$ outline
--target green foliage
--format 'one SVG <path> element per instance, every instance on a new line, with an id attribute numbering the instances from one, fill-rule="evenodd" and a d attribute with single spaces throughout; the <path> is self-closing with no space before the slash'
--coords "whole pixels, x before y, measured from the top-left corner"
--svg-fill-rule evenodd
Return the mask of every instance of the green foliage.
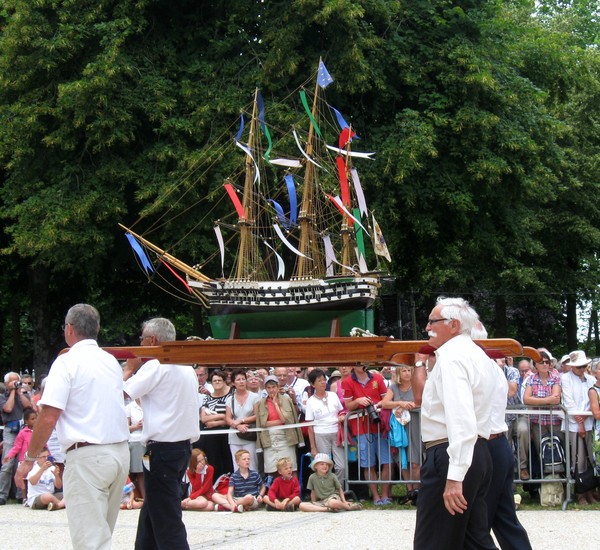
<path id="1" fill-rule="evenodd" d="M 598 272 L 596 253 L 599 243 L 599 111 L 598 6 L 590 0 L 562 1 L 417 0 L 407 3 L 379 0 L 239 0 L 235 2 L 179 0 L 4 0 L 1 13 L 0 54 L 0 215 L 6 228 L 0 243 L 3 266 L 41 267 L 48 272 L 47 327 L 57 327 L 69 304 L 83 300 L 95 302 L 103 315 L 106 341 L 131 341 L 141 320 L 158 313 L 176 318 L 182 334 L 198 330 L 189 324 L 191 308 L 145 285 L 116 224 L 134 225 L 140 213 L 190 263 L 210 256 L 215 248 L 209 233 L 213 215 L 220 215 L 219 188 L 234 166 L 219 146 L 234 134 L 240 108 L 247 104 L 256 85 L 262 89 L 274 126 L 287 127 L 292 116 L 288 95 L 312 75 L 321 56 L 335 79 L 327 98 L 358 127 L 363 150 L 377 151 L 376 161 L 361 176 L 395 259 L 393 266 L 400 292 L 413 293 L 422 318 L 437 292 L 470 295 L 494 331 L 494 311 L 499 299 L 505 300 L 509 318 L 497 325 L 531 343 L 564 344 L 562 307 L 568 293 L 587 299 L 595 294 Z M 25 308 L 36 301 L 36 292 L 20 284 L 18 300 Z M 168 208 L 177 213 L 177 224 L 162 226 L 162 216 Z M 194 183 L 177 203 L 174 190 L 193 179 Z M 6 293 L 13 279 L 8 275 L 0 283 Z"/>

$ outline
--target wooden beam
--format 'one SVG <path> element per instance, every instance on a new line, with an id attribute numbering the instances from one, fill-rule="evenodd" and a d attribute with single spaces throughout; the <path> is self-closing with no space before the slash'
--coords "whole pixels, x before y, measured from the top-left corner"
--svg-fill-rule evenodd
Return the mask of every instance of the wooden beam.
<path id="1" fill-rule="evenodd" d="M 413 354 L 418 352 L 428 341 L 404 341 L 383 337 L 340 337 L 336 338 L 297 338 L 185 341 L 165 342 L 158 346 L 103 348 L 119 359 L 138 357 L 159 359 L 162 363 L 185 364 L 198 364 L 206 366 L 306 366 L 319 365 L 327 367 L 362 364 L 379 365 L 394 365 L 398 361 L 393 358 L 399 354 Z M 532 348 L 524 349 L 518 341 L 510 339 L 490 339 L 477 341 L 483 348 L 497 350 L 508 356 L 522 357 L 527 356 L 539 361 L 539 353 Z"/>

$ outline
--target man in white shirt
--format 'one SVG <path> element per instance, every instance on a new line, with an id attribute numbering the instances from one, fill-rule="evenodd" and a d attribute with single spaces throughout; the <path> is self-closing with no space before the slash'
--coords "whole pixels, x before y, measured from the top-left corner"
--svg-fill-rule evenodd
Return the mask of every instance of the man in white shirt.
<path id="1" fill-rule="evenodd" d="M 123 371 L 124 387 L 126 394 L 133 399 L 140 399 L 144 415 L 142 441 L 147 451 L 144 463 L 145 500 L 139 518 L 135 546 L 136 550 L 152 548 L 169 548 L 188 549 L 187 534 L 182 518 L 180 483 L 188 466 L 191 454 L 191 443 L 197 441 L 200 435 L 198 411 L 198 381 L 192 366 L 161 364 L 157 359 L 143 363 L 137 359 L 128 361 Z M 141 344 L 151 346 L 167 341 L 174 341 L 177 335 L 173 324 L 166 318 L 153 318 L 142 325 Z"/>
<path id="2" fill-rule="evenodd" d="M 462 298 L 438 298 L 427 324 L 430 345 L 436 348 L 436 363 L 424 386 L 421 412 L 422 436 L 426 449 L 426 459 L 421 470 L 421 487 L 418 498 L 414 548 L 418 550 L 470 548 L 487 549 L 496 548 L 489 532 L 485 497 L 492 473 L 492 464 L 486 441 L 490 434 L 491 426 L 490 420 L 493 398 L 496 388 L 494 371 L 496 367 L 470 337 L 471 330 L 478 320 L 477 313 Z"/>
<path id="3" fill-rule="evenodd" d="M 122 491 L 129 468 L 128 429 L 123 397 L 122 369 L 115 358 L 98 347 L 97 340 L 100 324 L 99 312 L 91 305 L 79 304 L 70 308 L 65 318 L 64 337 L 71 350 L 55 359 L 46 381 L 43 396 L 38 403 L 41 407 L 28 450 L 18 470 L 19 479 L 24 479 L 44 447 L 55 425 L 59 444 L 66 457 L 64 480 L 64 496 L 67 503 L 67 515 L 73 548 L 110 549 L 112 534 L 119 510 Z"/>

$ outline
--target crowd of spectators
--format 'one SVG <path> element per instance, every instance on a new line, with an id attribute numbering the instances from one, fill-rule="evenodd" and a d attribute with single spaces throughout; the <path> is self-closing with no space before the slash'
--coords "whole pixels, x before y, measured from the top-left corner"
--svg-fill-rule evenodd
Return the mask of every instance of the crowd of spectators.
<path id="1" fill-rule="evenodd" d="M 195 366 L 198 385 L 198 409 L 201 437 L 195 444 L 187 475 L 187 493 L 182 488 L 182 509 L 199 511 L 253 509 L 264 499 L 270 510 L 302 509 L 299 499 L 314 501 L 307 509 L 324 504 L 314 494 L 314 484 L 302 469 L 304 460 L 314 471 L 314 457 L 319 456 L 343 489 L 348 478 L 346 450 L 356 444 L 360 479 L 368 485 L 373 505 L 382 506 L 392 503 L 391 484 L 378 482 L 402 478 L 408 486 L 403 502 L 416 502 L 423 454 L 419 426 L 419 406 L 411 387 L 415 366 L 406 364 L 392 369 L 388 376 L 362 367 L 342 367 L 337 369 L 283 367 L 224 370 Z M 515 480 L 526 484 L 530 479 L 543 477 L 543 472 L 535 471 L 542 439 L 549 435 L 558 436 L 563 443 L 569 437 L 570 463 L 580 471 L 586 470 L 589 460 L 596 466 L 595 449 L 600 438 L 600 362 L 591 360 L 581 351 L 575 351 L 557 361 L 547 349 L 540 349 L 541 361 L 535 362 L 522 358 L 514 368 L 511 358 L 496 358 L 508 382 L 507 437 L 514 451 L 516 465 Z M 37 403 L 44 386 L 34 391 L 31 376 L 7 373 L 0 394 L 3 429 L 2 469 L 0 473 L 0 504 L 5 504 L 10 495 L 35 508 L 59 509 L 65 506 L 60 492 L 64 462 L 59 449 L 51 439 L 36 464 L 34 479 L 29 478 L 29 493 L 14 492 L 13 480 L 16 464 L 24 458 L 37 414 Z M 144 420 L 139 400 L 130 400 L 126 406 L 130 437 L 130 486 L 134 488 L 135 503 L 144 500 L 143 462 L 144 450 L 140 436 Z M 241 463 L 242 475 L 255 472 L 264 485 L 257 485 L 252 498 L 233 492 L 217 492 L 213 486 L 221 478 L 239 472 Z M 408 438 L 406 448 L 398 450 L 388 443 L 379 415 L 386 410 L 406 425 Z M 517 414 L 520 408 L 552 408 L 561 405 L 572 413 L 566 421 L 563 414 Z M 597 491 L 576 495 L 580 505 L 599 502 Z M 343 430 L 347 413 L 363 409 L 369 412 L 348 422 L 349 433 Z M 325 509 L 336 508 L 340 503 L 325 504 Z M 341 509 L 348 509 L 344 496 Z M 302 431 L 302 422 L 311 424 Z"/>

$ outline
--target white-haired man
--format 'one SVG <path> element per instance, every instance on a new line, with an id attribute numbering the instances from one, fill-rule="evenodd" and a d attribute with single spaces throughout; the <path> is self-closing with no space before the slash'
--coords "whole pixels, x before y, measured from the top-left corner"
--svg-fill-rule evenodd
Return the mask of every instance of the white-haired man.
<path id="1" fill-rule="evenodd" d="M 136 550 L 162 548 L 188 549 L 187 534 L 182 518 L 180 483 L 188 466 L 191 454 L 191 443 L 199 439 L 198 384 L 196 374 L 191 366 L 162 364 L 157 359 L 143 363 L 139 360 L 129 360 L 123 372 L 125 393 L 133 399 L 140 398 L 144 416 L 142 442 L 146 447 L 147 456 L 144 465 L 145 500 L 139 518 L 135 546 Z M 163 342 L 176 340 L 176 330 L 170 320 L 163 318 L 153 318 L 143 324 L 140 340 L 141 345 L 156 345 Z"/>
<path id="2" fill-rule="evenodd" d="M 496 391 L 494 365 L 482 349 L 472 341 L 470 334 L 478 319 L 477 313 L 461 298 L 440 298 L 430 314 L 427 325 L 429 344 L 435 348 L 436 364 L 424 386 L 421 412 L 422 436 L 426 449 L 426 458 L 421 471 L 421 488 L 419 494 L 414 544 L 415 550 L 471 548 L 486 549 L 496 548 L 489 532 L 485 497 L 492 473 L 492 464 L 486 441 L 490 434 L 491 426 L 490 418 L 493 396 Z"/>

